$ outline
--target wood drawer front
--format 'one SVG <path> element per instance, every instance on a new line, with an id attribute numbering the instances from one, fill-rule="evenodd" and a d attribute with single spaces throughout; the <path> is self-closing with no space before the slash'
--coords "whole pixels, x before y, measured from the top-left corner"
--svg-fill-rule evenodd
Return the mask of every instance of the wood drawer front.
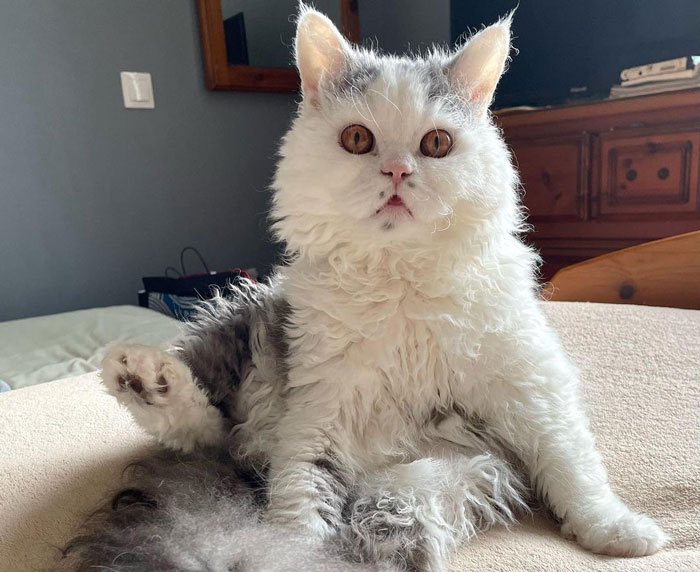
<path id="1" fill-rule="evenodd" d="M 586 198 L 588 182 L 588 151 L 589 147 L 587 135 L 582 134 L 574 137 L 545 140 L 523 140 L 511 142 L 511 148 L 515 156 L 514 161 L 520 173 L 521 181 L 525 191 L 524 202 L 528 210 L 530 222 L 562 222 L 586 219 Z"/>
<path id="2" fill-rule="evenodd" d="M 679 132 L 633 137 L 601 137 L 601 166 L 599 209 L 601 215 L 660 213 L 691 213 L 698 208 L 698 165 L 700 161 L 700 132 Z"/>

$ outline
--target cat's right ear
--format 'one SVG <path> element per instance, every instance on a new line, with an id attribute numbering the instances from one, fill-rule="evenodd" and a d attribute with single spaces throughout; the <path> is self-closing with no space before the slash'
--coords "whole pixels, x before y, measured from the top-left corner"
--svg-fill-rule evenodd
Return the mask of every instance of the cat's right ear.
<path id="1" fill-rule="evenodd" d="M 491 103 L 498 82 L 505 69 L 511 47 L 511 34 L 510 30 L 513 12 L 500 21 L 482 30 L 470 38 L 454 57 L 448 68 L 451 81 L 454 88 L 473 104 L 477 115 L 485 116 Z"/>
<path id="2" fill-rule="evenodd" d="M 322 81 L 339 76 L 345 69 L 350 52 L 350 46 L 330 20 L 321 13 L 302 5 L 298 21 L 295 45 L 296 61 L 300 75 L 304 100 L 318 106 L 319 98 L 319 91 Z"/>

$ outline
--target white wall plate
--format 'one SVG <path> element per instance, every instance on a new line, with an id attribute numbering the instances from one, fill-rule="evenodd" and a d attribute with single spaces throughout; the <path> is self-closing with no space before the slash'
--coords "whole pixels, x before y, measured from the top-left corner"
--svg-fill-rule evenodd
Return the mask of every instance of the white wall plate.
<path id="1" fill-rule="evenodd" d="M 121 81 L 124 104 L 125 108 L 133 108 L 152 109 L 155 107 L 152 83 L 150 73 L 128 72 L 121 72 Z"/>

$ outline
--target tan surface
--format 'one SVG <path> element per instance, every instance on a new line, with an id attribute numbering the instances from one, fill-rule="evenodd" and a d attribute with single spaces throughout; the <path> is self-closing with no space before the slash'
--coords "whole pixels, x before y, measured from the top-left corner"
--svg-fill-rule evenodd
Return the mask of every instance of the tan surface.
<path id="1" fill-rule="evenodd" d="M 539 515 L 509 531 L 494 529 L 460 551 L 451 572 L 637 571 L 676 572 L 700 571 L 700 462 L 697 445 L 700 441 L 698 406 L 700 399 L 700 312 L 650 307 L 569 303 L 551 303 L 544 305 L 569 352 L 581 367 L 593 428 L 609 469 L 612 485 L 630 505 L 653 516 L 675 538 L 672 545 L 659 554 L 642 559 L 617 559 L 595 556 L 560 538 L 553 523 Z M 0 395 L 0 571 L 25 572 L 46 564 L 52 555 L 51 545 L 61 545 L 71 534 L 79 520 L 118 479 L 126 460 L 143 452 L 149 442 L 111 398 L 102 393 L 93 373 L 79 378 L 49 383 Z"/>
<path id="2" fill-rule="evenodd" d="M 71 536 L 82 517 L 104 500 L 105 491 L 117 485 L 122 470 L 128 459 L 143 453 L 151 442 L 113 398 L 104 393 L 94 372 L 77 377 L 37 385 L 0 394 L 0 572 L 25 572 L 38 570 L 49 562 L 56 551 L 51 547 L 63 545 Z"/>

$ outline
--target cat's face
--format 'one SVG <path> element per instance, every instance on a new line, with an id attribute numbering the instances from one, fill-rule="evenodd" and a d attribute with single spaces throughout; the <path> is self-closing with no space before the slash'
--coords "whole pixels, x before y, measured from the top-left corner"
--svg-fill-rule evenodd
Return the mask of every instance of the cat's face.
<path id="1" fill-rule="evenodd" d="M 275 186 L 276 231 L 293 248 L 317 240 L 349 240 L 379 244 L 430 239 L 432 235 L 496 211 L 505 200 L 512 201 L 513 175 L 506 149 L 488 117 L 487 108 L 504 65 L 509 46 L 508 24 L 498 24 L 482 32 L 455 56 L 437 53 L 418 59 L 383 57 L 350 47 L 326 18 L 309 10 L 300 19 L 297 40 L 297 58 L 303 84 L 304 100 L 298 117 L 284 140 Z"/>

